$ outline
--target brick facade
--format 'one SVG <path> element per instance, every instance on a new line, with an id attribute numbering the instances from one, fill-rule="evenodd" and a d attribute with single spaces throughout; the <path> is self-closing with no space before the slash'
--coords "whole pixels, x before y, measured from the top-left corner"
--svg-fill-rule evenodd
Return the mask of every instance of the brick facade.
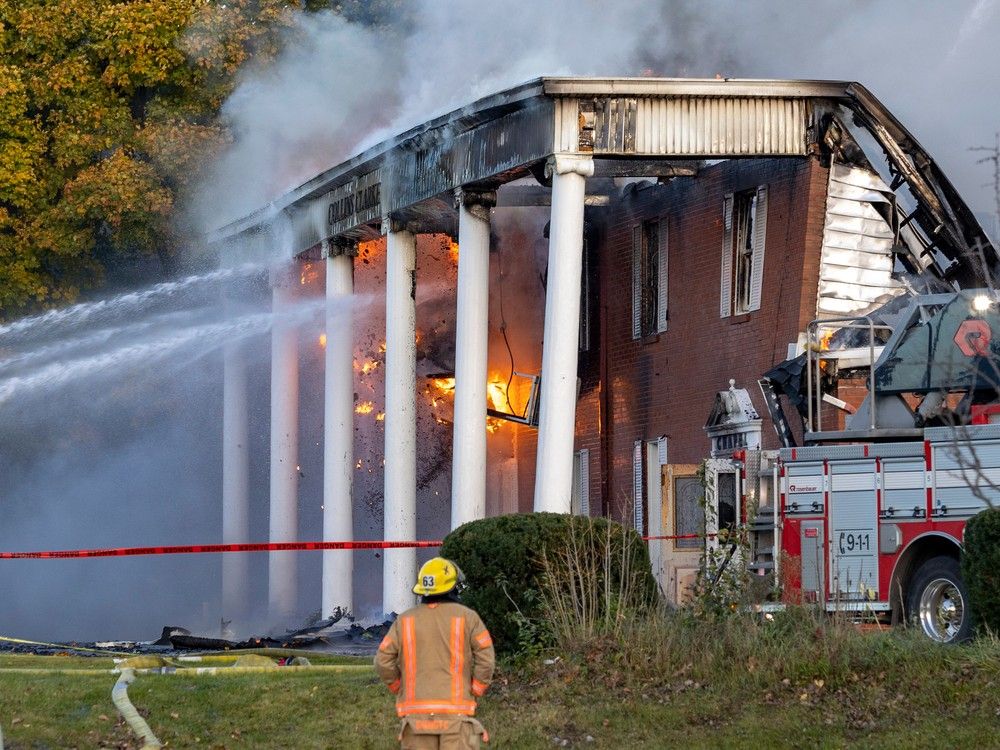
<path id="1" fill-rule="evenodd" d="M 590 511 L 628 521 L 632 518 L 634 442 L 666 436 L 670 464 L 696 464 L 708 456 L 711 445 L 703 429 L 716 392 L 727 387 L 731 378 L 748 391 L 762 419 L 763 447 L 776 448 L 776 437 L 756 382 L 761 374 L 786 357 L 787 347 L 815 316 L 818 277 L 828 172 L 815 158 L 725 161 L 705 168 L 696 178 L 629 186 L 610 207 L 590 211 L 592 280 L 591 318 L 592 350 L 581 354 L 576 449 L 590 449 Z M 720 317 L 720 286 L 723 237 L 723 202 L 725 193 L 753 188 L 768 185 L 768 200 L 762 300 L 759 311 L 727 318 Z M 644 221 L 664 219 L 669 227 L 668 326 L 666 332 L 632 340 L 632 230 Z M 520 473 L 523 488 L 532 486 L 534 457 L 521 454 L 528 461 Z M 531 502 L 522 494 L 522 507 Z"/>

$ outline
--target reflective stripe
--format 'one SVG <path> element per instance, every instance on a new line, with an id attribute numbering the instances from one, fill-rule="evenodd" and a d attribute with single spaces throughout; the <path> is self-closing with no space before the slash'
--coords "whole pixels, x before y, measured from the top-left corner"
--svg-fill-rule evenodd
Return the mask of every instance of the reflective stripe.
<path id="1" fill-rule="evenodd" d="M 417 730 L 431 732 L 443 732 L 448 729 L 457 720 L 428 719 L 430 720 L 417 720 L 413 721 L 413 727 Z"/>
<path id="2" fill-rule="evenodd" d="M 476 706 L 474 701 L 455 703 L 427 701 L 405 701 L 396 704 L 397 715 L 402 717 L 412 713 L 434 713 L 451 714 L 474 715 Z"/>
<path id="3" fill-rule="evenodd" d="M 481 648 L 487 648 L 493 645 L 493 642 L 490 634 L 488 630 L 484 630 L 484 631 L 474 638 L 477 645 Z"/>
<path id="4" fill-rule="evenodd" d="M 400 679 L 396 679 L 395 681 L 388 685 L 388 689 L 389 689 L 391 693 L 395 694 L 399 692 L 401 681 Z"/>
<path id="5" fill-rule="evenodd" d="M 416 674 L 415 624 L 413 617 L 401 618 L 401 627 L 403 635 L 403 649 L 404 673 L 406 701 L 413 702 L 415 698 Z"/>
<path id="6" fill-rule="evenodd" d="M 396 646 L 388 633 L 382 640 L 379 646 L 379 651 L 390 651 L 390 647 Z"/>
<path id="7" fill-rule="evenodd" d="M 457 704 L 462 701 L 463 695 L 464 649 L 465 623 L 465 617 L 452 617 L 451 622 L 451 657 L 452 701 Z"/>
<path id="8" fill-rule="evenodd" d="M 483 696 L 486 692 L 488 688 L 488 684 L 481 682 L 473 677 L 471 689 L 473 694 L 478 697 Z"/>

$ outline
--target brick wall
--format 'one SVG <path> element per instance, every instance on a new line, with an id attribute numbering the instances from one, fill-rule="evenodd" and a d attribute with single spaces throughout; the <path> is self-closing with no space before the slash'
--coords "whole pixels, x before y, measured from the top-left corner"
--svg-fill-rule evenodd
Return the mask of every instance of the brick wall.
<path id="1" fill-rule="evenodd" d="M 584 357 L 581 366 L 582 391 L 577 416 L 577 445 L 591 449 L 591 506 L 597 510 L 601 497 L 612 516 L 626 520 L 632 513 L 633 442 L 667 436 L 670 463 L 698 463 L 709 454 L 709 441 L 703 429 L 716 392 L 727 387 L 730 378 L 748 391 L 763 420 L 764 447 L 776 448 L 776 438 L 756 382 L 762 373 L 785 358 L 787 347 L 814 316 L 828 172 L 814 159 L 773 159 L 723 162 L 703 170 L 696 178 L 630 189 L 606 211 L 596 246 L 599 296 L 594 330 L 600 330 L 598 357 Z M 759 311 L 724 319 L 720 317 L 720 284 L 723 235 L 723 198 L 726 193 L 767 185 L 768 201 L 762 302 Z M 632 230 L 641 221 L 666 218 L 669 224 L 668 331 L 639 341 L 632 340 Z"/>

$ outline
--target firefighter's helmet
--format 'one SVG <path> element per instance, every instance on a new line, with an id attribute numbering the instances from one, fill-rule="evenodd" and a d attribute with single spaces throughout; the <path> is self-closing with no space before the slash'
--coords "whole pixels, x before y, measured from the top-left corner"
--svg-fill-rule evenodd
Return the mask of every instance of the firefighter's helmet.
<path id="1" fill-rule="evenodd" d="M 413 588 L 413 592 L 419 595 L 426 596 L 442 595 L 451 591 L 463 582 L 464 576 L 456 564 L 451 561 L 441 557 L 435 557 L 424 563 L 419 572 L 416 584 Z"/>

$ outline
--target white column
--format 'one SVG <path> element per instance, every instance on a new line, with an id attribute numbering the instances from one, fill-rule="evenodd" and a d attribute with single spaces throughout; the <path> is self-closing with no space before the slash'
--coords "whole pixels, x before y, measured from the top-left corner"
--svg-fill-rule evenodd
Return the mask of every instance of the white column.
<path id="1" fill-rule="evenodd" d="M 385 395 L 384 506 L 384 540 L 414 540 L 416 532 L 415 312 L 415 235 L 385 220 L 382 231 L 387 234 Z M 412 606 L 415 600 L 412 590 L 416 575 L 416 554 L 414 549 L 385 549 L 383 585 L 383 611 L 400 613 Z"/>
<path id="2" fill-rule="evenodd" d="M 247 369 L 241 345 L 234 342 L 224 346 L 223 421 L 223 491 L 222 528 L 223 544 L 244 543 L 249 542 L 249 471 L 247 385 Z M 222 619 L 230 622 L 238 620 L 247 614 L 249 582 L 249 559 L 246 554 L 222 554 Z"/>
<path id="3" fill-rule="evenodd" d="M 487 374 L 490 206 L 495 204 L 495 195 L 457 190 L 456 197 L 459 213 L 459 246 L 457 299 L 455 373 L 456 379 L 453 426 L 453 453 L 451 499 L 451 529 L 484 516 L 486 508 L 486 465 L 487 435 L 486 430 Z"/>
<path id="4" fill-rule="evenodd" d="M 552 175 L 552 200 L 543 341 L 539 426 L 534 503 L 534 511 L 570 513 L 571 507 L 576 398 L 583 239 L 584 204 L 586 177 L 593 174 L 593 161 L 589 156 L 558 154 L 550 159 L 545 171 Z"/>
<path id="5" fill-rule="evenodd" d="M 354 468 L 353 431 L 353 320 L 351 305 L 353 290 L 353 246 L 332 245 L 326 260 L 326 318 L 324 450 L 323 541 L 349 541 L 353 539 L 353 507 L 352 484 Z M 323 552 L 321 617 L 330 617 L 338 606 L 353 612 L 353 550 L 327 550 Z"/>
<path id="6" fill-rule="evenodd" d="M 271 386 L 270 497 L 269 537 L 271 542 L 288 542 L 297 540 L 298 504 L 297 500 L 298 478 L 298 331 L 294 324 L 284 317 L 294 298 L 289 277 L 273 281 L 273 312 L 276 317 L 272 329 Z M 297 552 L 270 552 L 269 557 L 269 612 L 272 619 L 288 622 L 295 613 L 297 605 Z"/>

